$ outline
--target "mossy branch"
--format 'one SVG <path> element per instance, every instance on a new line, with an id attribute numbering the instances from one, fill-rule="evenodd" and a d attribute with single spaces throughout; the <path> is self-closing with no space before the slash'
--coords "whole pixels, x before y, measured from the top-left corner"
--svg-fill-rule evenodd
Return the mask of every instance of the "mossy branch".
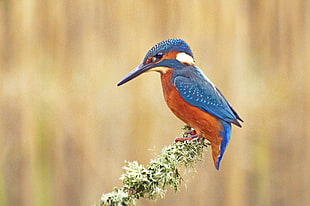
<path id="1" fill-rule="evenodd" d="M 120 178 L 123 182 L 123 188 L 114 188 L 113 192 L 102 195 L 101 199 L 97 206 L 103 206 L 107 205 L 112 206 L 123 206 L 135 204 L 137 199 L 141 198 L 141 197 L 153 200 L 159 197 L 164 197 L 167 186 L 171 187 L 174 191 L 178 191 L 182 178 L 179 173 L 178 167 L 183 166 L 187 168 L 193 168 L 193 163 L 202 159 L 203 149 L 209 145 L 204 143 L 204 138 L 200 138 L 193 141 L 179 141 L 170 146 L 163 148 L 160 155 L 155 159 L 150 161 L 150 164 L 146 166 L 140 164 L 136 161 L 130 162 L 126 162 L 126 165 L 122 168 L 126 171 Z M 183 138 L 188 136 L 187 132 L 191 130 L 189 126 L 184 126 L 182 136 Z"/>

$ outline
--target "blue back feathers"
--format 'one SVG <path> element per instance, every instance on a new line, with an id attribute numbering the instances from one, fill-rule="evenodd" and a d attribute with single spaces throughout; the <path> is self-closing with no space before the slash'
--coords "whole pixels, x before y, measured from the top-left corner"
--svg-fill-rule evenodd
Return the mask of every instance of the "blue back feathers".
<path id="1" fill-rule="evenodd" d="M 199 68 L 195 66 L 186 66 L 179 70 L 174 70 L 173 76 L 171 81 L 178 90 L 182 98 L 192 105 L 197 107 L 204 111 L 209 113 L 218 118 L 224 128 L 220 132 L 220 136 L 223 137 L 220 148 L 220 154 L 217 160 L 216 169 L 219 169 L 222 158 L 230 139 L 231 131 L 231 123 L 241 127 L 241 126 L 238 120 L 242 121 L 242 120 L 222 94 L 214 85 L 211 81 L 207 79 Z"/>
<path id="2" fill-rule="evenodd" d="M 183 99 L 194 106 L 195 106 L 206 112 L 207 112 L 224 121 L 235 124 L 241 127 L 240 123 L 237 121 L 241 119 L 219 90 L 207 79 L 199 68 L 195 66 L 187 66 L 180 70 L 175 70 L 171 81 L 175 85 Z"/>

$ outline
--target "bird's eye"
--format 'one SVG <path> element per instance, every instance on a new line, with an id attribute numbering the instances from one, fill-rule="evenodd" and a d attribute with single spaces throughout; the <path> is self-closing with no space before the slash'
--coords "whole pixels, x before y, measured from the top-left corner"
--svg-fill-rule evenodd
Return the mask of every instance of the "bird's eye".
<path id="1" fill-rule="evenodd" d="M 158 58 L 156 59 L 160 59 L 164 56 L 163 55 L 162 53 L 157 53 L 154 57 Z"/>
<path id="2" fill-rule="evenodd" d="M 158 61 L 163 57 L 163 53 L 157 53 L 156 55 L 152 57 L 152 62 L 157 62 Z"/>

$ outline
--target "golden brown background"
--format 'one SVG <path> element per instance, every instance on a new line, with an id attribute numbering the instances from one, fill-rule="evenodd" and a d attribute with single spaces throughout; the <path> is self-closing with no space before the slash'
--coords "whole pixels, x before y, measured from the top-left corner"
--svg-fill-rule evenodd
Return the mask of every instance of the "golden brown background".
<path id="1" fill-rule="evenodd" d="M 0 205 L 52 206 L 57 205 L 90 205 L 99 200 L 101 194 L 112 191 L 114 186 L 121 186 L 120 177 L 124 160 L 137 160 L 145 165 L 163 146 L 172 144 L 174 138 L 180 134 L 183 124 L 169 110 L 163 101 L 159 75 L 154 73 L 146 74 L 117 89 L 116 83 L 141 62 L 148 49 L 158 42 L 168 38 L 182 38 L 188 42 L 194 53 L 197 64 L 220 89 L 245 121 L 242 129 L 234 127 L 230 144 L 223 159 L 220 172 L 214 169 L 210 152 L 206 153 L 204 161 L 197 164 L 197 173 L 188 173 L 183 176 L 184 182 L 180 192 L 176 194 L 169 189 L 166 198 L 157 201 L 139 200 L 137 205 L 225 205 L 229 206 L 268 205 L 310 205 L 310 138 L 310 0 L 283 1 L 277 0 L 187 1 L 137 1 L 27 0 L 0 0 Z"/>

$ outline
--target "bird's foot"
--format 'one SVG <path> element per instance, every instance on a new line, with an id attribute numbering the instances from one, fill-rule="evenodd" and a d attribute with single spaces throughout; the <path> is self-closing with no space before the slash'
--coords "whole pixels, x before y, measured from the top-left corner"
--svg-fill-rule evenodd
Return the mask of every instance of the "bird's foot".
<path id="1" fill-rule="evenodd" d="M 188 140 L 189 141 L 195 140 L 201 137 L 197 134 L 196 135 L 196 131 L 194 135 L 187 136 L 189 137 L 176 138 L 175 141 L 175 142 L 184 141 Z M 191 132 L 193 131 L 188 131 Z"/>
<path id="2" fill-rule="evenodd" d="M 197 132 L 193 129 L 194 130 L 186 131 L 185 134 L 192 135 L 197 135 Z"/>

